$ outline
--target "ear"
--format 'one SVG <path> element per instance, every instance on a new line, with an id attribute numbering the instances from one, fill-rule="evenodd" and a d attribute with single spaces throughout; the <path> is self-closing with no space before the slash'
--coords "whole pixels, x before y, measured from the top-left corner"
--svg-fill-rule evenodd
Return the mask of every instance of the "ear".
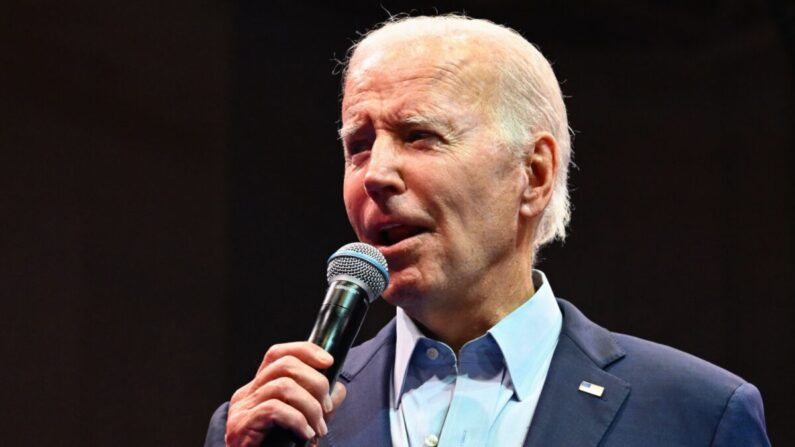
<path id="1" fill-rule="evenodd" d="M 527 180 L 522 196 L 520 211 L 521 215 L 528 218 L 534 218 L 540 216 L 550 200 L 556 179 L 558 174 L 559 162 L 558 146 L 554 137 L 548 132 L 543 131 L 535 134 L 531 143 L 524 150 L 524 170 Z"/>

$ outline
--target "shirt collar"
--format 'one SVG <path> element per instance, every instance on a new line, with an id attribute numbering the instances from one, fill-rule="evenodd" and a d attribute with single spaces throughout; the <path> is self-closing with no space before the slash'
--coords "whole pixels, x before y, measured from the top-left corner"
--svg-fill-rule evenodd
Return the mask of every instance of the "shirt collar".
<path id="1" fill-rule="evenodd" d="M 536 291 L 533 296 L 488 331 L 496 341 L 502 353 L 518 399 L 522 400 L 529 395 L 536 375 L 545 372 L 544 364 L 552 355 L 558 339 L 562 325 L 562 315 L 555 299 L 554 294 L 544 273 L 538 270 L 533 270 L 533 280 Z"/>
<path id="2" fill-rule="evenodd" d="M 393 390 L 395 398 L 394 401 L 396 409 L 399 404 L 402 394 L 403 384 L 414 349 L 418 342 L 425 337 L 410 317 L 404 312 L 402 308 L 398 307 L 396 311 L 396 343 L 395 360 L 393 372 Z"/>
<path id="3" fill-rule="evenodd" d="M 532 277 L 536 291 L 533 296 L 503 319 L 488 331 L 499 347 L 505 361 L 517 398 L 522 400 L 529 395 L 535 376 L 544 370 L 543 366 L 554 351 L 562 325 L 562 315 L 559 309 L 552 290 L 544 273 L 539 270 L 533 270 Z M 427 338 L 405 312 L 398 306 L 396 316 L 396 348 L 393 375 L 394 406 L 398 406 L 402 395 L 405 376 L 416 345 L 422 339 Z"/>

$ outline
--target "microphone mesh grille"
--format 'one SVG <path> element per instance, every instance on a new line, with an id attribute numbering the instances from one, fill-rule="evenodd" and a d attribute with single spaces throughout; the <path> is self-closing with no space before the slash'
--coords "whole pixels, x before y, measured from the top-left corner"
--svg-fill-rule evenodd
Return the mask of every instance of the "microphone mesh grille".
<path id="1" fill-rule="evenodd" d="M 344 275 L 358 279 L 367 285 L 374 294 L 371 301 L 381 295 L 388 283 L 388 276 L 384 276 L 388 269 L 386 260 L 379 250 L 368 244 L 356 242 L 348 244 L 342 247 L 330 257 L 327 270 L 327 279 L 330 284 L 337 276 Z M 362 255 L 365 259 L 358 257 L 350 252 Z M 376 263 L 380 265 L 381 269 L 377 268 Z"/>

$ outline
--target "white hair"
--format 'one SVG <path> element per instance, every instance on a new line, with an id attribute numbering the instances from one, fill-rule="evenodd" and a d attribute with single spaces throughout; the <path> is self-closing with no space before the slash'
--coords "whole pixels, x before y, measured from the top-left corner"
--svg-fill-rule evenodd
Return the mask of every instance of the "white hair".
<path id="1" fill-rule="evenodd" d="M 565 240 L 567 225 L 570 219 L 570 204 L 567 180 L 572 151 L 570 134 L 565 106 L 559 85 L 551 66 L 540 51 L 513 29 L 483 19 L 474 19 L 460 15 L 441 15 L 443 16 L 393 17 L 368 32 L 350 48 L 343 70 L 343 89 L 347 69 L 358 47 L 385 39 L 414 39 L 425 36 L 447 37 L 457 35 L 476 37 L 480 43 L 488 45 L 488 51 L 498 63 L 494 64 L 498 81 L 497 97 L 489 112 L 497 126 L 497 130 L 504 144 L 519 157 L 528 144 L 534 144 L 534 133 L 547 130 L 557 141 L 559 160 L 559 167 L 551 198 L 542 215 L 534 235 L 533 245 L 535 250 L 556 239 Z"/>

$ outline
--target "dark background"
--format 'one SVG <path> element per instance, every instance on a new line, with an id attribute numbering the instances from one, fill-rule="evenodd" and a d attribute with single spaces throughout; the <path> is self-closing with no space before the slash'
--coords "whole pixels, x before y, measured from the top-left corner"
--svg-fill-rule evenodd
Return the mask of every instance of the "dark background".
<path id="1" fill-rule="evenodd" d="M 2 348 L 0 437 L 6 445 L 200 445 L 212 410 L 254 374 L 267 345 L 306 337 L 325 288 L 325 258 L 354 237 L 346 222 L 341 197 L 342 158 L 337 136 L 339 78 L 332 73 L 356 35 L 395 12 L 462 11 L 517 28 L 552 60 L 568 100 L 577 167 L 571 174 L 575 209 L 568 242 L 544 249 L 541 264 L 556 291 L 605 327 L 672 345 L 731 370 L 759 386 L 765 400 L 769 432 L 774 445 L 793 445 L 793 308 L 795 268 L 793 222 L 795 9 L 789 1 L 487 1 L 402 3 L 393 1 L 314 4 L 297 1 L 222 2 L 177 0 L 149 3 L 98 0 L 78 2 L 32 1 L 4 5 L 0 20 L 0 341 Z M 365 332 L 371 336 L 393 310 L 381 302 L 373 311 Z"/>

